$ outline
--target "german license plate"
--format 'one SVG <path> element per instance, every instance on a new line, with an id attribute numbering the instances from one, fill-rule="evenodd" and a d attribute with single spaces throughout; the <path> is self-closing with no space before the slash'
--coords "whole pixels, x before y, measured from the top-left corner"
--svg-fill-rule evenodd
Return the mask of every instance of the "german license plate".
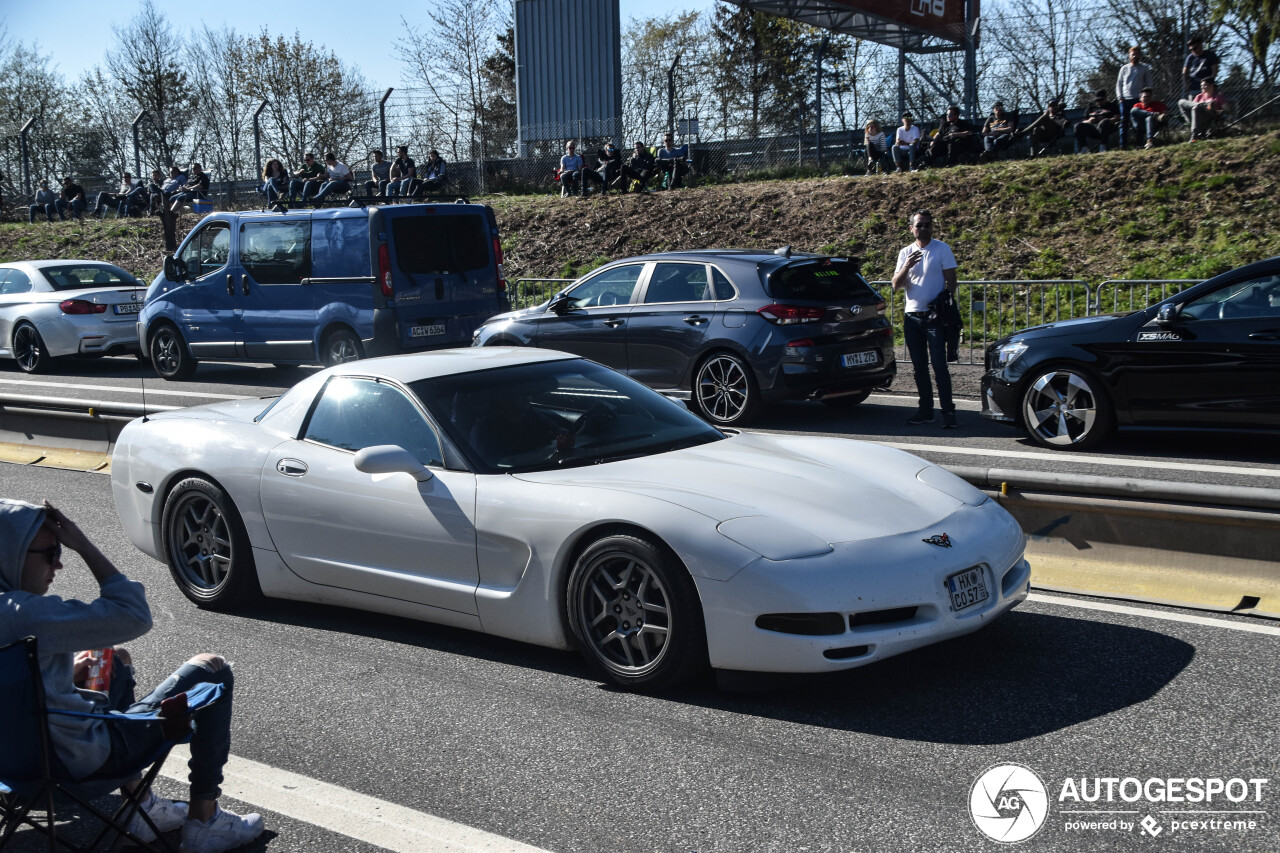
<path id="1" fill-rule="evenodd" d="M 124 315 L 137 314 L 141 311 L 142 304 L 137 302 L 132 302 L 128 303 L 120 303 L 113 305 L 115 315 Z"/>
<path id="2" fill-rule="evenodd" d="M 959 611 L 978 604 L 988 599 L 989 595 L 985 582 L 984 571 L 979 567 L 974 567 L 952 574 L 946 578 L 946 585 L 951 601 L 951 610 Z"/>
<path id="3" fill-rule="evenodd" d="M 853 367 L 857 366 L 878 364 L 879 360 L 879 353 L 875 350 L 866 351 L 851 353 L 846 353 L 841 356 L 841 367 Z"/>
<path id="4" fill-rule="evenodd" d="M 426 337 L 446 334 L 446 326 L 443 324 L 435 324 L 433 325 L 423 325 L 410 327 L 410 337 Z"/>

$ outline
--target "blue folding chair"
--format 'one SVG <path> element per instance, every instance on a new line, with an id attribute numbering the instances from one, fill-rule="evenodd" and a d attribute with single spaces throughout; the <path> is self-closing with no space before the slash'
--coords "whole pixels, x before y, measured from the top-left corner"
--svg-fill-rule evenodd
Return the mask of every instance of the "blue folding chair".
<path id="1" fill-rule="evenodd" d="M 191 739 L 191 712 L 217 701 L 223 690 L 222 684 L 203 684 L 185 694 L 185 704 L 176 696 L 165 702 L 161 710 L 145 715 L 102 714 L 66 711 L 47 708 L 35 637 L 28 637 L 0 648 L 0 734 L 6 742 L 0 752 L 0 849 L 5 848 L 20 826 L 30 826 L 47 836 L 50 851 L 64 849 L 79 853 L 92 851 L 110 837 L 113 850 L 126 839 L 146 851 L 173 850 L 140 806 L 173 746 Z M 166 740 L 153 754 L 138 762 L 137 772 L 145 771 L 140 784 L 131 795 L 122 791 L 123 803 L 111 816 L 90 802 L 116 789 L 128 778 L 79 782 L 70 779 L 53 752 L 49 731 L 50 714 L 103 720 L 113 725 L 137 725 L 161 720 Z M 56 833 L 55 799 L 63 794 L 102 822 L 103 828 L 88 846 L 75 844 Z M 148 844 L 127 828 L 135 815 L 140 815 L 157 838 Z M 43 821 L 31 813 L 44 810 Z"/>

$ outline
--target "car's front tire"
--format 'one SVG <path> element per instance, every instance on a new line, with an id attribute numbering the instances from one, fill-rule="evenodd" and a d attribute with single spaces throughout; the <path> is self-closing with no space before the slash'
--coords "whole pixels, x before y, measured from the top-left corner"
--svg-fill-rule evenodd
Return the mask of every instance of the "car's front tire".
<path id="1" fill-rule="evenodd" d="M 1034 442 L 1049 449 L 1070 450 L 1086 450 L 1095 446 L 1109 435 L 1114 427 L 1115 419 L 1110 400 L 1100 381 L 1088 371 L 1073 366 L 1055 365 L 1036 370 L 1026 381 L 1022 395 L 1021 416 L 1025 428 Z"/>
<path id="2" fill-rule="evenodd" d="M 180 381 L 190 379 L 195 371 L 196 363 L 177 328 L 165 322 L 151 334 L 149 345 L 150 360 L 157 373 L 167 381 Z"/>
<path id="3" fill-rule="evenodd" d="M 706 666 L 706 636 L 700 601 L 691 577 L 670 551 L 646 537 L 624 534 L 603 536 L 585 549 L 575 562 L 567 587 L 567 611 L 572 631 L 587 662 L 606 679 L 625 687 L 649 690 L 665 689 L 687 680 Z"/>
<path id="4" fill-rule="evenodd" d="M 22 322 L 13 330 L 12 351 L 20 370 L 27 373 L 44 373 L 50 368 L 52 359 L 38 330 L 30 322 Z"/>
<path id="5" fill-rule="evenodd" d="M 362 358 L 362 353 L 359 341 L 353 333 L 346 329 L 336 329 L 325 336 L 322 346 L 322 362 L 325 367 L 331 367 L 344 363 Z"/>
<path id="6" fill-rule="evenodd" d="M 190 477 L 179 482 L 165 501 L 162 523 L 162 536 L 166 559 L 175 582 L 186 597 L 198 606 L 214 610 L 229 610 L 247 603 L 261 595 L 248 536 L 234 504 L 220 487 L 200 477 Z"/>
<path id="7" fill-rule="evenodd" d="M 694 378 L 692 398 L 700 414 L 708 421 L 718 426 L 735 427 L 745 425 L 755 417 L 761 405 L 760 392 L 750 366 L 738 356 L 727 352 L 718 352 L 710 355 L 700 364 Z"/>

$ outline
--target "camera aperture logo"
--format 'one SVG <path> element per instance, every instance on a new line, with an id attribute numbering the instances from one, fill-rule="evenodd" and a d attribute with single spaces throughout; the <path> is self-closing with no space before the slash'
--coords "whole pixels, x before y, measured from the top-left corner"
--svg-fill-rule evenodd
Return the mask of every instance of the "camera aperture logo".
<path id="1" fill-rule="evenodd" d="M 969 803 L 970 813 L 975 826 L 985 835 L 995 841 L 1003 843 L 1016 843 L 1031 838 L 1045 825 L 1048 811 L 1048 798 L 1045 785 L 1036 773 L 1023 765 L 1004 763 L 989 767 L 976 779 L 970 793 Z"/>

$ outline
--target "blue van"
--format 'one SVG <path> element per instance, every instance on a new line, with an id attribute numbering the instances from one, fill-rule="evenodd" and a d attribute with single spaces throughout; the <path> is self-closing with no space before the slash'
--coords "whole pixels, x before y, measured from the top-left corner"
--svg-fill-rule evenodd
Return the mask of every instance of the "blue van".
<path id="1" fill-rule="evenodd" d="M 139 342 L 161 376 L 172 381 L 190 378 L 199 360 L 331 365 L 362 357 L 470 345 L 473 331 L 489 317 L 510 309 L 496 217 L 490 206 L 460 202 L 456 204 L 412 204 L 271 212 L 266 211 L 214 213 L 201 220 L 150 286 L 138 321 Z"/>

